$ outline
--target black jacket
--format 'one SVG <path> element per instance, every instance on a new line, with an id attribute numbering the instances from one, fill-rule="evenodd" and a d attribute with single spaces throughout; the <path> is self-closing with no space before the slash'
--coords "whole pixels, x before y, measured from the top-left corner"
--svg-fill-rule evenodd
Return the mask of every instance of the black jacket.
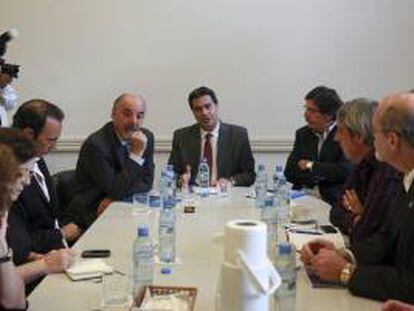
<path id="1" fill-rule="evenodd" d="M 219 134 L 217 144 L 217 153 L 216 157 L 217 165 L 217 178 L 224 178 L 228 179 L 233 178 L 237 186 L 249 186 L 254 183 L 255 177 L 254 165 L 254 160 L 249 142 L 247 130 L 243 127 L 220 122 Z M 187 164 L 191 165 L 191 177 L 190 184 L 194 184 L 197 175 L 201 154 L 201 139 L 200 126 L 197 124 L 176 130 L 173 136 L 172 150 L 169 159 L 169 163 L 173 165 L 174 169 L 177 174 L 182 174 L 185 170 Z"/>
<path id="2" fill-rule="evenodd" d="M 149 130 L 142 128 L 143 133 L 147 136 L 147 147 L 143 156 L 145 163 L 141 166 L 125 154 L 125 150 L 116 134 L 111 121 L 99 130 L 88 137 L 82 145 L 77 164 L 76 171 L 76 179 L 77 185 L 74 190 L 74 194 L 65 211 L 63 222 L 66 223 L 73 222 L 83 229 L 88 228 L 97 217 L 96 211 L 100 201 L 104 198 L 109 198 L 115 200 L 122 200 L 130 196 L 136 192 L 143 192 L 151 190 L 154 176 L 154 163 L 153 159 L 154 147 L 154 136 Z"/>
<path id="3" fill-rule="evenodd" d="M 320 151 L 318 155 L 318 138 L 307 125 L 297 130 L 293 149 L 288 158 L 285 169 L 285 175 L 288 181 L 292 183 L 294 189 L 309 188 L 319 186 L 322 199 L 332 205 L 336 203 L 337 198 L 350 170 L 350 165 L 346 160 L 338 143 L 333 140 L 337 129 L 336 126 L 332 129 L 323 143 Z M 312 169 L 303 171 L 298 168 L 297 163 L 302 159 L 310 160 L 314 162 Z"/>

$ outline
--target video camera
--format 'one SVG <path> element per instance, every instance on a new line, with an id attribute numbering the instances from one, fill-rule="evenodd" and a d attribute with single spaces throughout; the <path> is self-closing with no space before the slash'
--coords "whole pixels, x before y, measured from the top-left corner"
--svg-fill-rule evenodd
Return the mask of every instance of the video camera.
<path id="1" fill-rule="evenodd" d="M 17 37 L 18 34 L 16 29 L 11 29 L 7 31 L 0 35 L 0 71 L 5 74 L 6 74 L 13 78 L 17 78 L 18 76 L 20 66 L 15 64 L 10 64 L 6 63 L 3 57 L 6 51 L 7 47 L 7 43 L 16 37 Z"/>

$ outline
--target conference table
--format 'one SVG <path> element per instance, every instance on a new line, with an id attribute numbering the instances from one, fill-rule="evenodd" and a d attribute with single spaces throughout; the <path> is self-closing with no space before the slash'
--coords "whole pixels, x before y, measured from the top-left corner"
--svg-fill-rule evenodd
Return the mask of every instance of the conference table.
<path id="1" fill-rule="evenodd" d="M 179 263 L 171 266 L 171 274 L 161 274 L 161 265 L 155 265 L 154 285 L 197 287 L 198 291 L 196 301 L 195 310 L 214 310 L 217 281 L 219 277 L 223 253 L 222 245 L 218 242 L 217 236 L 224 232 L 224 227 L 227 221 L 237 219 L 258 219 L 260 214 L 252 199 L 246 196 L 252 190 L 248 188 L 233 188 L 229 197 L 211 196 L 197 199 L 195 213 L 183 213 L 182 208 L 177 207 L 177 251 Z M 149 213 L 134 214 L 131 203 L 113 202 L 74 246 L 78 257 L 83 249 L 111 249 L 111 256 L 104 261 L 118 271 L 131 276 L 132 258 L 132 245 L 139 224 L 146 223 L 150 224 L 150 236 L 157 239 L 157 209 L 151 209 Z M 95 280 L 89 280 L 73 282 L 64 274 L 48 275 L 29 297 L 30 310 L 72 310 L 107 310 L 101 307 L 102 283 Z M 353 296 L 344 288 L 313 288 L 302 266 L 298 271 L 297 284 L 296 310 L 333 310 L 338 311 L 353 310 L 379 310 L 381 304 L 376 301 Z M 296 199 L 296 203 L 309 205 L 319 223 L 328 223 L 329 206 L 316 197 L 304 196 Z"/>

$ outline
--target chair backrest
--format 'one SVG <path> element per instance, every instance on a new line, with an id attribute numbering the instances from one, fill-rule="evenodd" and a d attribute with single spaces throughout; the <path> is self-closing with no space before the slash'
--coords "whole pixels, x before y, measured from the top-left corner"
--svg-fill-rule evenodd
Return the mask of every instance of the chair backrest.
<path id="1" fill-rule="evenodd" d="M 76 187 L 76 170 L 66 170 L 57 173 L 53 175 L 53 178 L 56 189 L 57 196 L 60 204 L 61 212 L 63 212 L 68 204 L 72 198 L 74 191 Z"/>

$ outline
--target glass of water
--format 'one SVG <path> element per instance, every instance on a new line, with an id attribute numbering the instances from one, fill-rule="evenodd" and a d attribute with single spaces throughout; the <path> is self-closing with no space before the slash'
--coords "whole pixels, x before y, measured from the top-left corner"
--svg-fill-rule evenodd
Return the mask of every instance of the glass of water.
<path id="1" fill-rule="evenodd" d="M 102 276 L 102 307 L 126 307 L 130 305 L 131 301 L 130 286 L 128 276 L 116 273 L 111 274 Z"/>
<path id="2" fill-rule="evenodd" d="M 148 192 L 142 192 L 140 193 L 135 193 L 133 196 L 133 215 L 138 215 L 147 214 L 149 211 L 149 196 Z"/>

